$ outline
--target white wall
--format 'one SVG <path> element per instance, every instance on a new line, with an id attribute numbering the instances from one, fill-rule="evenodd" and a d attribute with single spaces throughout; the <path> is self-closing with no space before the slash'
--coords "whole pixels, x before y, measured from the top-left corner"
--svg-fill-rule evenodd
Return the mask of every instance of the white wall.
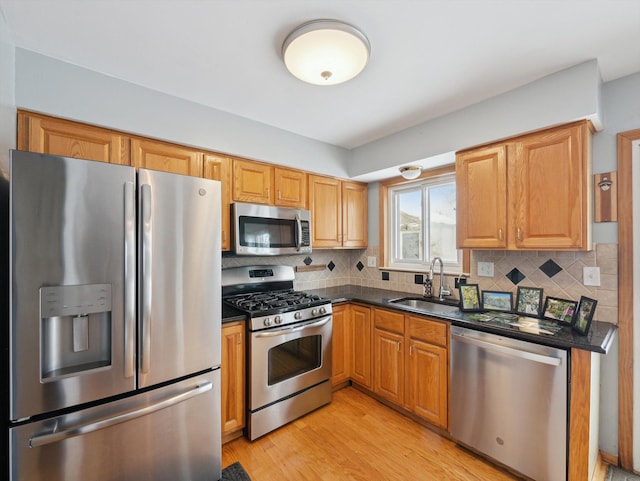
<path id="1" fill-rule="evenodd" d="M 348 177 L 347 170 L 349 151 L 260 123 L 155 91 L 16 47 L 16 104 L 21 108 L 155 138 L 167 140 L 182 144 L 274 163 L 340 177 Z"/>
<path id="2" fill-rule="evenodd" d="M 15 148 L 16 144 L 16 125 L 15 88 L 14 48 L 13 43 L 8 34 L 9 30 L 2 12 L 0 9 L 0 176 L 8 176 L 8 163 L 9 156 L 8 151 Z"/>

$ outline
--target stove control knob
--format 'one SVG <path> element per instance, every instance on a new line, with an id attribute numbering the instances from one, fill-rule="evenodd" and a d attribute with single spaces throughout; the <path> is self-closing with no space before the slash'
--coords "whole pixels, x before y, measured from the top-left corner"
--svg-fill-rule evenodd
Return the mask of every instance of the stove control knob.
<path id="1" fill-rule="evenodd" d="M 320 314 L 322 315 L 326 314 L 326 311 L 325 307 L 321 307 L 320 310 Z"/>
<path id="2" fill-rule="evenodd" d="M 268 327 L 272 325 L 273 322 L 271 318 L 265 318 L 263 324 L 264 322 L 264 326 Z"/>
<path id="3" fill-rule="evenodd" d="M 317 316 L 318 314 L 318 309 L 313 308 L 311 312 L 312 316 Z"/>
<path id="4" fill-rule="evenodd" d="M 294 317 L 296 320 L 300 320 L 302 317 L 302 316 L 301 312 L 295 312 Z"/>
<path id="5" fill-rule="evenodd" d="M 282 323 L 282 317 L 278 315 L 277 315 L 274 320 L 275 324 L 278 325 Z"/>

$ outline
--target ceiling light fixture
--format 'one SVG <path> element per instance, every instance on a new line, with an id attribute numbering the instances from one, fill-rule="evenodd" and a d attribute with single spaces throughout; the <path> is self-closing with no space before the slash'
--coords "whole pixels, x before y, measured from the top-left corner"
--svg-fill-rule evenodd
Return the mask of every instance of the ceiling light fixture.
<path id="1" fill-rule="evenodd" d="M 285 65 L 294 76 L 306 82 L 317 85 L 333 85 L 348 81 L 358 75 L 365 67 L 368 61 L 370 53 L 370 44 L 366 36 L 354 26 L 335 20 L 327 20 L 323 19 L 306 22 L 295 29 L 286 37 L 282 47 L 282 54 Z"/>
<path id="2" fill-rule="evenodd" d="M 412 180 L 415 179 L 420 176 L 422 169 L 422 167 L 418 166 L 406 166 L 399 169 L 402 176 L 404 178 L 408 180 Z"/>

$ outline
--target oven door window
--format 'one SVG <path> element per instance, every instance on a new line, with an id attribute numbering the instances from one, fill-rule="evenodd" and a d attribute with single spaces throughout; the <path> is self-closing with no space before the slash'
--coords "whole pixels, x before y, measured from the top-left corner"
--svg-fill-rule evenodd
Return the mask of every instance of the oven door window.
<path id="1" fill-rule="evenodd" d="M 322 362 L 322 335 L 314 335 L 295 339 L 271 348 L 268 353 L 268 385 L 270 386 L 309 372 L 320 367 Z"/>
<path id="2" fill-rule="evenodd" d="M 243 216 L 239 218 L 239 237 L 240 245 L 245 247 L 268 248 L 277 248 L 296 247 L 296 241 L 297 225 L 295 219 L 291 220 Z"/>

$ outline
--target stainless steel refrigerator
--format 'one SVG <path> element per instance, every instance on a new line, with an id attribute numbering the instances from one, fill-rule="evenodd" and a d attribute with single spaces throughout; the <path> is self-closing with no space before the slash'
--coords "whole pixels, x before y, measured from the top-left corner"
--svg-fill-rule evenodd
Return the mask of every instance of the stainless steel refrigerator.
<path id="1" fill-rule="evenodd" d="M 9 186 L 9 285 L 10 291 L 7 393 L 9 464 L 11 481 L 142 481 L 209 481 L 221 479 L 220 379 L 221 343 L 220 256 L 220 184 L 216 181 L 84 160 L 12 151 Z"/>

